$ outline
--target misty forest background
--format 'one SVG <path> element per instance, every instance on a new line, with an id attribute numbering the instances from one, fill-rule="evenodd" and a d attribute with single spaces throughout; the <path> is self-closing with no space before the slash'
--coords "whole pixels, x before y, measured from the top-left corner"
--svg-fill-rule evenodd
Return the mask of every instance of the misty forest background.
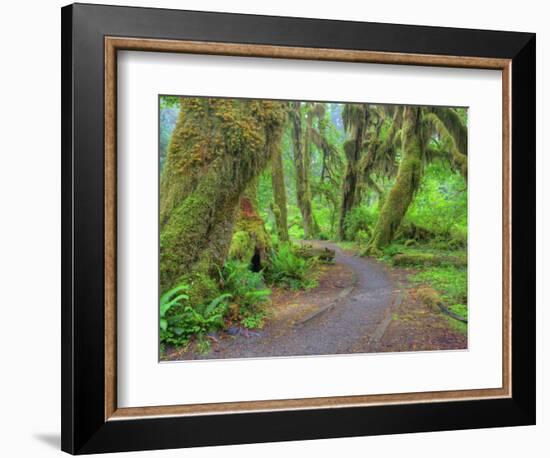
<path id="1" fill-rule="evenodd" d="M 413 281 L 432 286 L 426 301 L 437 300 L 457 317 L 467 318 L 467 109 L 461 108 L 255 100 L 161 96 L 160 101 L 160 216 L 161 348 L 196 345 L 200 351 L 209 352 L 209 332 L 237 324 L 250 329 L 261 328 L 269 317 L 270 297 L 273 288 L 302 289 L 315 288 L 319 263 L 332 261 L 330 255 L 302 242 L 308 240 L 332 240 L 362 256 L 374 257 L 388 265 L 414 268 Z"/>

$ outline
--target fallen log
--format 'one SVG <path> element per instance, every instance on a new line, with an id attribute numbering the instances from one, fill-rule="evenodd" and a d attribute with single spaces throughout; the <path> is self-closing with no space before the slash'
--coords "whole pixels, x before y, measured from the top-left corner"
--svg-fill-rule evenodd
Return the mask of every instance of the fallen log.
<path id="1" fill-rule="evenodd" d="M 465 257 L 450 255 L 442 255 L 430 253 L 422 253 L 409 253 L 397 254 L 393 256 L 392 263 L 397 266 L 416 266 L 420 265 L 427 266 L 432 266 L 451 265 L 457 267 L 467 267 L 467 258 Z"/>
<path id="2" fill-rule="evenodd" d="M 335 250 L 324 247 L 319 248 L 311 246 L 306 246 L 302 245 L 297 251 L 298 255 L 306 259 L 317 258 L 321 261 L 326 262 L 333 262 L 335 257 Z"/>
<path id="3" fill-rule="evenodd" d="M 425 304 L 431 307 L 436 307 L 443 313 L 450 317 L 463 323 L 467 324 L 468 322 L 467 318 L 461 316 L 455 313 L 446 307 L 438 293 L 432 288 L 427 287 L 425 288 L 419 288 L 416 293 L 417 297 Z"/>

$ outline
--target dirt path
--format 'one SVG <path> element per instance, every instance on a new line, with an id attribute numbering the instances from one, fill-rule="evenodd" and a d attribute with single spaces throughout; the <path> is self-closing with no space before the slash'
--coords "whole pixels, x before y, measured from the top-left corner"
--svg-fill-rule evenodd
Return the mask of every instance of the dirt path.
<path id="1" fill-rule="evenodd" d="M 450 350 L 462 350 L 468 348 L 467 327 L 463 324 L 443 314 L 438 310 L 425 304 L 417 295 L 418 286 L 410 283 L 408 277 L 412 274 L 416 273 L 414 269 L 401 268 L 393 267 L 390 272 L 393 282 L 396 287 L 396 299 L 391 308 L 391 319 L 380 338 L 372 342 L 369 347 L 369 352 L 386 352 Z"/>
<path id="2" fill-rule="evenodd" d="M 210 353 L 202 355 L 191 352 L 184 355 L 172 355 L 171 359 L 214 359 L 308 355 L 343 354 L 369 351 L 369 341 L 385 326 L 392 301 L 393 283 L 383 266 L 372 259 L 358 257 L 342 250 L 333 243 L 316 241 L 315 245 L 335 249 L 336 254 L 334 270 L 328 278 L 334 283 L 323 292 L 323 280 L 320 287 L 297 296 L 293 307 L 281 307 L 277 312 L 280 318 L 269 322 L 263 330 L 247 332 L 240 330 L 233 335 L 226 332 L 218 335 Z M 286 310 L 287 316 L 281 319 Z"/>

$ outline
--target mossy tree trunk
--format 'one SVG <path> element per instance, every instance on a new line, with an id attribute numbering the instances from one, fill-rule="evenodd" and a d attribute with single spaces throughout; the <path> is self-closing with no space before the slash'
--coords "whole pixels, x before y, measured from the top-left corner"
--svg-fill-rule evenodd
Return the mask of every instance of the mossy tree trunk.
<path id="1" fill-rule="evenodd" d="M 344 144 L 344 150 L 347 161 L 342 184 L 342 198 L 339 218 L 338 235 L 339 239 L 343 240 L 346 236 L 345 231 L 345 221 L 347 216 L 356 205 L 360 199 L 360 189 L 359 191 L 360 177 L 358 167 L 363 149 L 363 145 L 365 138 L 368 115 L 368 106 L 364 105 L 350 105 L 346 105 L 347 112 L 343 114 L 345 127 L 351 134 L 349 139 Z"/>
<path id="2" fill-rule="evenodd" d="M 412 201 L 415 192 L 420 184 L 423 168 L 423 145 L 421 131 L 421 109 L 417 107 L 405 107 L 403 114 L 402 145 L 403 157 L 399 166 L 395 183 L 386 198 L 369 244 L 368 252 L 375 253 L 391 242 L 404 217 L 407 210 Z"/>
<path id="3" fill-rule="evenodd" d="M 315 238 L 315 225 L 313 217 L 311 199 L 311 193 L 309 177 L 310 156 L 309 153 L 309 142 L 305 142 L 302 124 L 301 102 L 291 102 L 290 118 L 292 126 L 293 143 L 294 159 L 296 171 L 296 193 L 297 203 L 301 213 L 305 239 Z"/>
<path id="4" fill-rule="evenodd" d="M 275 147 L 272 157 L 272 180 L 273 198 L 274 200 L 272 209 L 274 214 L 277 232 L 279 240 L 283 242 L 289 241 L 288 228 L 287 203 L 286 198 L 286 188 L 284 178 L 284 173 L 282 155 L 280 144 L 280 142 L 277 143 L 274 143 Z"/>
<path id="5" fill-rule="evenodd" d="M 268 163 L 273 149 L 270 143 L 280 140 L 280 133 L 286 116 L 283 103 L 268 101 L 249 101 L 202 98 L 182 98 L 180 114 L 166 160 L 161 183 L 160 276 L 161 292 L 182 282 L 192 284 L 192 300 L 195 304 L 217 290 L 215 279 L 217 268 L 222 266 L 230 246 L 238 204 L 244 191 Z"/>
<path id="6" fill-rule="evenodd" d="M 254 178 L 241 197 L 239 202 L 234 230 L 229 251 L 229 257 L 235 259 L 249 263 L 253 271 L 259 271 L 268 263 L 271 244 L 270 237 L 265 228 L 264 222 L 258 211 L 257 194 L 258 179 Z"/>

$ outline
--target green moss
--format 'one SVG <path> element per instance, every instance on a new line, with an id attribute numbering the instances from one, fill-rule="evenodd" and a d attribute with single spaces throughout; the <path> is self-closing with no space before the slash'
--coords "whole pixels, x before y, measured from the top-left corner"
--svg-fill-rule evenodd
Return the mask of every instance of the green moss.
<path id="1" fill-rule="evenodd" d="M 468 327 L 467 323 L 462 322 L 455 319 L 446 315 L 444 315 L 450 328 L 462 334 L 467 335 L 468 331 Z"/>
<path id="2" fill-rule="evenodd" d="M 274 201 L 272 205 L 272 210 L 275 218 L 277 234 L 280 241 L 285 242 L 289 241 L 288 226 L 287 204 L 286 197 L 286 188 L 284 178 L 284 171 L 283 167 L 282 154 L 279 141 L 274 143 L 275 147 L 272 157 L 272 184 Z"/>
<path id="3" fill-rule="evenodd" d="M 264 222 L 257 209 L 257 195 L 258 179 L 253 179 L 240 199 L 239 208 L 229 253 L 229 257 L 235 259 L 249 263 L 253 261 L 253 257 L 257 254 L 259 265 L 254 267 L 264 267 L 268 261 L 271 247 L 271 238 L 265 228 Z"/>
<path id="4" fill-rule="evenodd" d="M 280 134 L 285 118 L 285 104 L 271 101 L 252 101 L 200 98 L 183 98 L 181 104 L 181 111 L 167 157 L 161 182 L 160 282 L 163 292 L 190 274 L 198 274 L 207 277 L 215 276 L 217 269 L 222 266 L 230 247 L 238 204 L 245 189 L 268 163 L 272 152 L 271 142 L 280 141 Z"/>
<path id="5" fill-rule="evenodd" d="M 467 180 L 468 169 L 467 148 L 467 129 L 460 119 L 459 115 L 451 108 L 438 108 L 433 108 L 433 112 L 425 113 L 424 120 L 430 123 L 434 126 L 440 137 L 442 146 L 447 150 L 455 169 L 459 170 L 463 177 Z"/>
<path id="6" fill-rule="evenodd" d="M 399 266 L 436 266 L 449 265 L 457 267 L 464 267 L 467 265 L 467 261 L 466 257 L 449 255 L 442 255 L 430 253 L 415 252 L 417 253 L 408 253 L 396 254 L 392 259 L 392 264 Z"/>
<path id="7" fill-rule="evenodd" d="M 402 133 L 403 157 L 399 167 L 395 183 L 388 195 L 382 208 L 367 252 L 373 254 L 379 253 L 381 248 L 387 245 L 392 241 L 411 202 L 415 192 L 419 187 L 423 172 L 422 156 L 423 146 L 420 130 L 420 107 L 406 107 L 404 111 Z"/>
<path id="8" fill-rule="evenodd" d="M 351 138 L 344 143 L 344 151 L 346 158 L 346 166 L 342 186 L 342 201 L 339 218 L 338 234 L 339 240 L 344 240 L 346 236 L 346 218 L 358 202 L 360 197 L 359 186 L 360 182 L 359 173 L 359 166 L 367 130 L 368 110 L 368 105 L 364 104 L 346 104 L 342 115 L 345 127 Z"/>
<path id="9" fill-rule="evenodd" d="M 197 272 L 195 273 L 191 273 L 182 277 L 182 283 L 190 285 L 188 292 L 189 299 L 187 303 L 195 308 L 197 308 L 207 303 L 209 300 L 220 295 L 220 290 L 217 282 L 210 276 L 203 273 Z"/>
<path id="10" fill-rule="evenodd" d="M 252 257 L 254 253 L 254 248 L 255 244 L 248 232 L 242 230 L 238 230 L 233 234 L 229 252 L 229 258 L 248 262 Z"/>
<path id="11" fill-rule="evenodd" d="M 451 310 L 462 316 L 466 317 L 466 314 L 460 313 L 461 308 L 463 312 L 467 312 L 467 269 L 451 266 L 439 266 L 437 267 L 430 267 L 410 277 L 410 281 L 417 284 L 428 285 L 433 288 L 439 293 L 447 307 Z"/>

